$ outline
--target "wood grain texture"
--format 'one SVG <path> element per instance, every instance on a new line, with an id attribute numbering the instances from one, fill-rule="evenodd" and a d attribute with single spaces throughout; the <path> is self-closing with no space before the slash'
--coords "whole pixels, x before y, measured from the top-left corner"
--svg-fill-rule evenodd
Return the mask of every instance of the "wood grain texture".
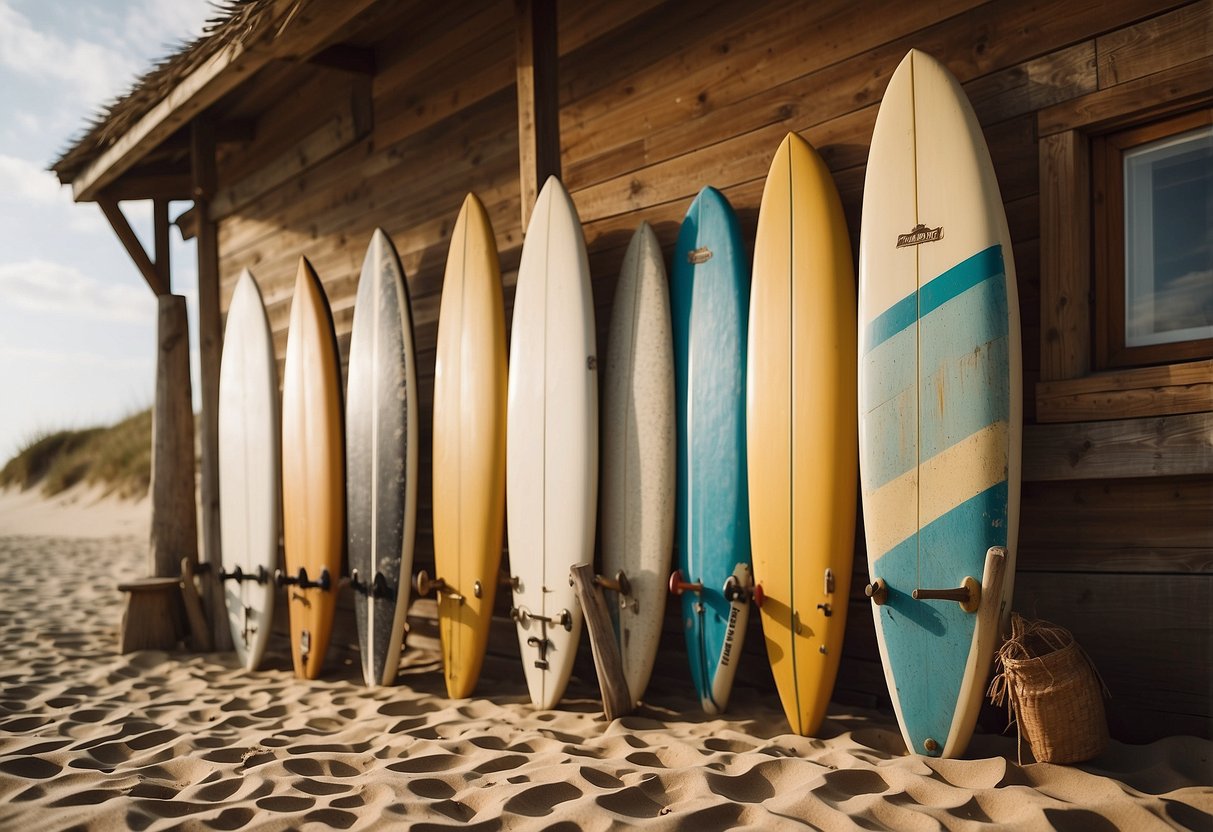
<path id="1" fill-rule="evenodd" d="M 1089 295 L 1091 285 L 1089 159 L 1086 136 L 1072 130 L 1041 138 L 1039 146 L 1040 194 L 1040 224 L 1047 232 L 1041 236 L 1040 268 L 1041 272 L 1040 370 L 1042 381 L 1081 377 L 1091 368 Z"/>
<path id="2" fill-rule="evenodd" d="M 1213 54 L 1213 40 L 1210 36 L 1210 21 L 1213 17 L 1213 1 L 1199 0 L 1172 11 L 1101 36 L 1096 41 L 1099 89 L 1104 89 L 1121 84 Z"/>
<path id="3" fill-rule="evenodd" d="M 1175 476 L 1213 473 L 1213 411 L 1151 418 L 1068 424 L 1031 426 L 1025 437 L 1024 476 L 1025 480 L 1048 480 Z"/>

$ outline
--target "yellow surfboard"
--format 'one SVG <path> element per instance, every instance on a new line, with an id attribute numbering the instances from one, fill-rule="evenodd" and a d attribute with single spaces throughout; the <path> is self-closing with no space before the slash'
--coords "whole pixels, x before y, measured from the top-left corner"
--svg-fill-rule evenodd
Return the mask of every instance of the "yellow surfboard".
<path id="1" fill-rule="evenodd" d="M 344 520 L 345 500 L 341 372 L 330 309 L 319 279 L 307 260 L 301 257 L 294 290 L 283 377 L 282 432 L 283 536 L 286 571 L 278 575 L 278 583 L 287 588 L 292 654 L 296 676 L 313 680 L 319 675 L 332 631 L 345 536 Z"/>
<path id="2" fill-rule="evenodd" d="M 841 657 L 853 556 L 857 482 L 856 291 L 851 248 L 840 200 L 829 171 L 812 146 L 791 132 L 777 150 L 763 192 L 756 237 L 749 326 L 747 389 L 747 447 L 753 569 L 766 644 L 777 688 L 791 728 L 801 735 L 815 735 L 824 717 Z"/>
<path id="3" fill-rule="evenodd" d="M 476 684 L 486 650 L 501 557 L 504 507 L 507 364 L 502 290 L 497 251 L 489 218 L 481 202 L 470 193 L 463 205 L 452 234 L 442 293 L 436 351 L 433 428 L 433 521 L 440 635 L 448 695 L 454 698 L 468 697 Z"/>

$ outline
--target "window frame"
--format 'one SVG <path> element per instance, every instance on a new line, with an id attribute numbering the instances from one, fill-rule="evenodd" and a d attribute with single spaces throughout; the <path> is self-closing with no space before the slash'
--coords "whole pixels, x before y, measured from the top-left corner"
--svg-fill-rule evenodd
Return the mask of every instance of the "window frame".
<path id="1" fill-rule="evenodd" d="M 1213 109 L 1208 106 L 1091 137 L 1091 165 L 1093 208 L 1093 323 L 1094 370 L 1116 370 L 1134 367 L 1176 363 L 1213 357 L 1213 337 L 1138 346 L 1125 346 L 1125 230 L 1124 153 L 1148 143 L 1210 125 L 1213 121 Z"/>

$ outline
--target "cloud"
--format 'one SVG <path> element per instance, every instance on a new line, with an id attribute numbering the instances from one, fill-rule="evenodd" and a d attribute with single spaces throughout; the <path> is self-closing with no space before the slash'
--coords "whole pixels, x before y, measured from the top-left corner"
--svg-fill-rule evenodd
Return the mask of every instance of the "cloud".
<path id="1" fill-rule="evenodd" d="M 6 305 L 32 311 L 64 314 L 100 320 L 148 324 L 155 321 L 153 298 L 150 292 L 134 286 L 105 282 L 89 277 L 72 266 L 39 259 L 32 259 L 19 262 L 0 264 L 0 298 Z"/>
<path id="2" fill-rule="evenodd" d="M 42 204 L 52 204 L 62 200 L 61 186 L 53 173 L 45 170 L 39 165 L 27 160 L 0 153 L 0 197 Z"/>
<path id="3" fill-rule="evenodd" d="M 66 83 L 80 100 L 97 104 L 111 98 L 128 86 L 138 67 L 129 54 L 99 43 L 81 39 L 64 39 L 50 31 L 41 31 L 24 15 L 12 7 L 7 0 L 0 0 L 0 64 L 18 74 L 37 80 L 49 79 Z"/>

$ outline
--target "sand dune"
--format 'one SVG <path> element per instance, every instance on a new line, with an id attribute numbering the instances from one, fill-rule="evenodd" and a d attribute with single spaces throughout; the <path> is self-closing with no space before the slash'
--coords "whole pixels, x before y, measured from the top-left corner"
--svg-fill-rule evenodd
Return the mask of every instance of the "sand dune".
<path id="1" fill-rule="evenodd" d="M 326 678 L 309 684 L 293 679 L 284 641 L 272 642 L 267 670 L 247 674 L 229 656 L 155 652 L 115 655 L 120 602 L 114 583 L 137 575 L 145 549 L 144 538 L 0 537 L 0 829 L 285 829 L 311 824 L 344 830 L 408 824 L 413 828 L 606 830 L 624 824 L 689 832 L 740 826 L 766 829 L 967 829 L 990 823 L 1009 829 L 1084 829 L 1213 828 L 1213 743 L 1188 737 L 1137 747 L 1113 743 L 1105 755 L 1086 766 L 1016 765 L 1014 738 L 979 735 L 966 761 L 941 761 L 907 756 L 896 726 L 886 713 L 833 710 L 819 739 L 789 736 L 778 703 L 743 688 L 726 718 L 704 718 L 688 695 L 659 689 L 639 714 L 607 724 L 602 718 L 592 681 L 575 679 L 561 711 L 537 711 L 529 705 L 520 669 L 505 660 L 488 659 L 479 699 L 446 700 L 433 638 L 413 632 L 398 688 L 366 691 L 353 649 L 339 645 Z"/>

